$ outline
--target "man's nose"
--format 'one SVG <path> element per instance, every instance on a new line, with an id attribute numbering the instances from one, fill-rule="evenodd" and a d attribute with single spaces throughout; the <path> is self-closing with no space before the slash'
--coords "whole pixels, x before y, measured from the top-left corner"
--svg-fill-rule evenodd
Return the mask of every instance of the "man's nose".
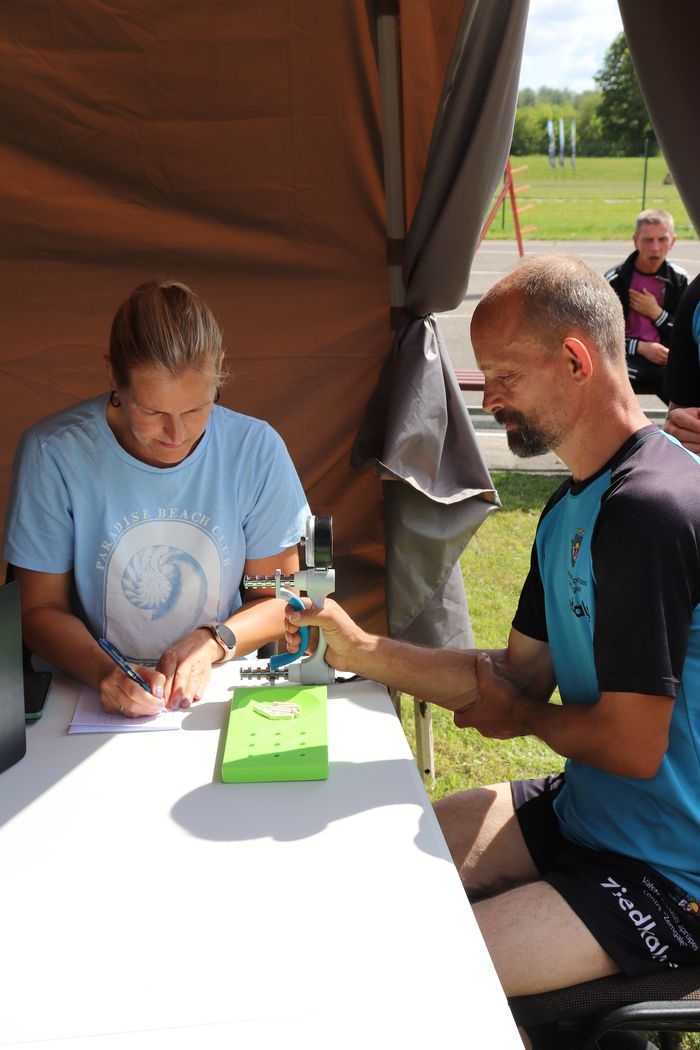
<path id="1" fill-rule="evenodd" d="M 482 406 L 485 411 L 493 414 L 503 407 L 502 399 L 497 390 L 498 385 L 496 381 L 485 378 L 484 385 L 484 391 L 482 401 Z"/>

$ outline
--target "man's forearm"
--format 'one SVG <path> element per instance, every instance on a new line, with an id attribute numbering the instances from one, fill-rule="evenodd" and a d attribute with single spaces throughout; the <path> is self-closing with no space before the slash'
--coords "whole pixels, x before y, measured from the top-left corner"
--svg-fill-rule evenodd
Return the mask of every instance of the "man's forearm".
<path id="1" fill-rule="evenodd" d="M 364 634 L 360 645 L 354 648 L 349 668 L 367 678 L 427 701 L 455 710 L 472 702 L 476 685 L 475 670 L 475 650 L 434 650 L 383 637 Z"/>
<path id="2" fill-rule="evenodd" d="M 524 693 L 513 683 L 496 674 L 490 662 L 482 659 L 478 664 L 479 698 L 476 704 L 462 711 L 455 719 L 460 727 L 471 727 L 493 740 L 529 736 L 537 737 L 562 756 L 615 774 L 646 778 L 655 774 L 668 745 L 668 728 L 673 702 L 671 698 L 627 693 L 604 693 L 597 703 L 577 703 L 563 704 L 545 703 Z"/>

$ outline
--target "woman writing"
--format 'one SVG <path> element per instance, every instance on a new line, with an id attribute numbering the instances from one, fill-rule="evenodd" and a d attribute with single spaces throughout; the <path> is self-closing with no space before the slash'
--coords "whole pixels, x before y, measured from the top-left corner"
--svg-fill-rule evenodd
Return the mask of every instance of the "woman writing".
<path id="1" fill-rule="evenodd" d="M 243 602 L 239 590 L 243 575 L 291 574 L 299 569 L 297 546 L 310 511 L 300 482 L 281 437 L 266 423 L 216 405 L 224 376 L 221 332 L 208 306 L 184 284 L 155 281 L 139 286 L 119 309 L 113 321 L 106 364 L 112 393 L 77 404 L 31 427 L 22 437 L 16 454 L 3 553 L 20 584 L 24 641 L 34 653 L 57 668 L 99 690 L 103 709 L 136 717 L 155 713 L 164 702 L 170 707 L 186 706 L 202 697 L 213 664 L 249 653 L 283 635 L 285 601 L 259 589 Z M 131 681 L 97 644 L 104 636 L 137 666 L 151 693 Z"/>

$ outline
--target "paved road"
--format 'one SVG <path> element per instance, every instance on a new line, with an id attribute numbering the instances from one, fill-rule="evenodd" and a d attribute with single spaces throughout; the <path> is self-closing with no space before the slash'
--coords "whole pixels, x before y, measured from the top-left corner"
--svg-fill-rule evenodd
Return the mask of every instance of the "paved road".
<path id="1" fill-rule="evenodd" d="M 471 317 L 477 303 L 485 291 L 498 279 L 515 268 L 520 262 L 516 241 L 486 241 L 481 245 L 474 259 L 468 290 L 462 302 L 456 309 L 439 315 L 439 325 L 455 368 L 475 368 L 475 361 L 469 334 Z M 524 240 L 525 257 L 547 254 L 567 254 L 586 259 L 596 270 L 602 272 L 623 259 L 633 250 L 632 238 L 628 241 L 571 241 L 561 242 Z M 489 466 L 493 469 L 533 469 L 545 471 L 565 470 L 560 460 L 552 454 L 532 460 L 517 459 L 508 450 L 504 433 L 499 429 L 483 428 L 476 414 L 474 420 L 479 441 Z M 677 241 L 669 257 L 687 270 L 691 278 L 700 272 L 700 240 Z M 653 395 L 639 399 L 651 418 L 658 418 L 663 414 L 664 404 Z M 477 392 L 464 392 L 465 404 L 471 409 L 481 406 L 481 395 Z"/>

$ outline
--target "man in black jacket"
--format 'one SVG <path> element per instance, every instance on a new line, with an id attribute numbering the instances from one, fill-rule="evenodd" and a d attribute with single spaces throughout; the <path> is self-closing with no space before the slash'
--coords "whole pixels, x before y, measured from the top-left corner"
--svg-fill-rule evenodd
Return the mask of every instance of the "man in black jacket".
<path id="1" fill-rule="evenodd" d="M 625 261 L 607 271 L 605 276 L 621 300 L 624 312 L 628 371 L 633 388 L 638 392 L 652 392 L 667 403 L 664 391 L 664 379 L 675 314 L 681 295 L 688 283 L 688 273 L 683 269 L 665 258 L 675 242 L 674 220 L 670 213 L 662 209 L 648 209 L 637 215 L 634 239 L 635 250 Z"/>
<path id="2" fill-rule="evenodd" d="M 696 455 L 700 454 L 700 274 L 691 282 L 683 296 L 678 310 L 668 362 L 665 390 L 668 398 L 669 410 L 663 429 Z"/>

